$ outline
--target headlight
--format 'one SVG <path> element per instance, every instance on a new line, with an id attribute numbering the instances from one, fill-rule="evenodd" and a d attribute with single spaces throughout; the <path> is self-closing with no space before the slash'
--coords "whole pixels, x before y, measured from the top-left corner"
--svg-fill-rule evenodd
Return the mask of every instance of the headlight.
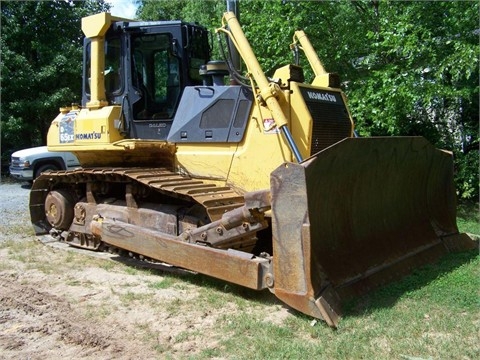
<path id="1" fill-rule="evenodd" d="M 19 168 L 29 168 L 30 166 L 30 162 L 27 160 L 23 158 L 12 157 L 11 160 L 11 165 L 16 167 Z"/>

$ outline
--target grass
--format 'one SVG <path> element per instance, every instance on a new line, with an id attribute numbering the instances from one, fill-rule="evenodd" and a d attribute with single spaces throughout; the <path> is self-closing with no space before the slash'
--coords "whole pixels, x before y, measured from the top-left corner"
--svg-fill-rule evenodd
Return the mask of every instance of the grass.
<path id="1" fill-rule="evenodd" d="M 216 342 L 199 353 L 185 358 L 194 359 L 226 358 L 231 359 L 299 359 L 307 358 L 330 359 L 472 359 L 480 358 L 480 349 L 478 333 L 480 323 L 479 300 L 480 259 L 476 250 L 446 255 L 439 263 L 421 268 L 405 279 L 371 293 L 350 303 L 337 329 L 333 330 L 320 321 L 312 326 L 312 318 L 296 312 L 278 324 L 266 319 L 268 312 L 276 308 L 275 299 L 266 292 L 257 292 L 230 285 L 199 275 L 185 280 L 200 285 L 199 298 L 195 299 L 194 304 L 175 300 L 175 314 L 200 309 L 232 309 L 237 309 L 218 317 L 214 326 L 217 333 Z M 175 337 L 175 344 L 194 337 L 201 339 L 201 335 L 195 330 L 187 330 Z M 158 352 L 168 358 L 172 350 L 164 348 Z"/>
<path id="2" fill-rule="evenodd" d="M 169 288 L 173 287 L 176 282 L 177 282 L 175 278 L 173 277 L 165 277 L 165 278 L 159 281 L 154 282 L 149 284 L 148 287 L 156 290 Z"/>
<path id="3" fill-rule="evenodd" d="M 330 329 L 320 322 L 311 327 L 311 318 L 297 313 L 280 326 L 263 320 L 262 315 L 255 312 L 246 312 L 227 315 L 218 321 L 219 330 L 230 335 L 220 343 L 220 348 L 215 355 L 230 354 L 229 358 L 238 359 L 295 359 L 304 358 L 308 353 L 308 358 L 329 359 L 379 359 L 424 358 L 472 359 L 480 357 L 480 348 L 478 343 L 479 311 L 479 294 L 480 262 L 474 251 L 449 255 L 436 265 L 420 269 L 413 275 L 399 282 L 381 289 L 355 301 L 341 321 L 337 330 Z M 206 358 L 212 355 L 212 349 L 206 349 L 199 358 Z M 425 285 L 423 278 L 435 278 Z"/>
<path id="4" fill-rule="evenodd" d="M 139 293 L 135 293 L 131 291 L 127 291 L 126 293 L 122 294 L 120 294 L 119 299 L 125 304 L 130 304 L 134 302 L 145 300 L 151 298 L 151 294 Z"/>
<path id="5" fill-rule="evenodd" d="M 457 224 L 459 228 L 460 232 L 464 232 L 480 236 L 480 214 L 479 203 L 461 202 L 457 209 Z"/>
<path id="6" fill-rule="evenodd" d="M 84 312 L 86 317 L 93 320 L 94 321 L 97 319 L 106 319 L 112 313 L 112 309 L 109 306 L 105 305 L 97 305 L 85 304 L 86 308 Z"/>
<path id="7" fill-rule="evenodd" d="M 171 344 L 160 342 L 154 331 L 144 324 L 138 324 L 138 331 L 145 335 L 143 341 L 163 358 L 209 359 L 214 358 L 241 359 L 428 359 L 480 359 L 480 258 L 477 250 L 448 254 L 437 263 L 420 268 L 401 281 L 392 284 L 346 304 L 338 329 L 333 330 L 320 321 L 312 325 L 312 318 L 294 311 L 282 321 L 271 321 L 271 313 L 276 314 L 282 307 L 277 299 L 267 291 L 257 292 L 201 275 L 169 273 L 148 269 L 130 267 L 119 262 L 93 258 L 69 252 L 50 258 L 51 249 L 36 242 L 24 241 L 7 241 L 0 243 L 0 250 L 7 250 L 11 258 L 24 263 L 26 268 L 35 268 L 47 274 L 60 273 L 67 267 L 97 266 L 105 270 L 121 272 L 133 276 L 162 275 L 147 282 L 148 293 L 138 293 L 126 289 L 124 294 L 111 291 L 127 309 L 138 305 L 162 307 L 172 317 L 198 312 L 219 313 L 213 325 L 201 324 L 206 327 L 211 326 L 205 333 L 197 327 L 179 332 Z M 478 204 L 460 204 L 457 223 L 461 232 L 480 234 Z M 163 300 L 155 305 L 152 293 L 165 289 L 196 290 L 197 296 L 192 300 L 174 298 Z M 174 352 L 173 347 L 194 339 L 209 346 L 193 354 Z M 92 319 L 109 318 L 110 308 L 87 308 Z M 66 278 L 67 284 L 71 286 L 83 285 L 73 278 Z M 7 271 L 8 267 L 0 267 L 0 271 Z M 23 227 L 18 227 L 19 234 L 23 231 Z"/>
<path id="8" fill-rule="evenodd" d="M 297 359 L 304 358 L 337 359 L 480 359 L 479 331 L 480 327 L 480 259 L 477 250 L 448 254 L 437 263 L 418 269 L 410 276 L 349 303 L 337 330 L 332 330 L 321 322 L 311 327 L 311 318 L 299 313 L 279 325 L 264 320 L 264 314 L 253 311 L 237 312 L 223 317 L 216 322 L 219 332 L 228 335 L 214 348 L 205 349 L 197 358 L 205 359 L 226 356 L 232 359 Z M 462 204 L 457 221 L 460 231 L 480 235 L 478 205 Z"/>

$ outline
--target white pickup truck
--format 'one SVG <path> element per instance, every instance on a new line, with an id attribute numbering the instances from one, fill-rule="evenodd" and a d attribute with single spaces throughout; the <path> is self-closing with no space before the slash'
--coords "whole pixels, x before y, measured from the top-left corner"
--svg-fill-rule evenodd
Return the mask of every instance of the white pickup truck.
<path id="1" fill-rule="evenodd" d="M 14 152 L 11 156 L 11 161 L 9 169 L 11 177 L 21 180 L 32 181 L 42 173 L 47 170 L 68 170 L 80 167 L 79 161 L 73 153 L 67 152 L 49 152 L 46 146 L 28 148 Z"/>

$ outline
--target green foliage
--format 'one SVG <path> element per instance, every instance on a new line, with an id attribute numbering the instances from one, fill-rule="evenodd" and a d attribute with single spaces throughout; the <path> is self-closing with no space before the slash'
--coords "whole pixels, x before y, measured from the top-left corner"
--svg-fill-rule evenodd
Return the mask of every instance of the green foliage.
<path id="1" fill-rule="evenodd" d="M 236 359 L 289 359 L 308 358 L 331 359 L 381 359 L 446 358 L 457 359 L 478 357 L 480 349 L 477 343 L 478 299 L 479 272 L 480 258 L 475 251 L 447 255 L 437 264 L 424 267 L 405 279 L 354 300 L 349 308 L 345 309 L 345 313 L 336 332 L 328 327 L 321 321 L 312 326 L 312 318 L 296 313 L 282 321 L 270 321 L 276 317 L 270 313 L 253 311 L 232 313 L 217 321 L 217 327 L 226 337 L 219 343 L 216 356 L 226 355 Z M 208 358 L 212 351 L 205 351 L 203 358 Z"/>
<path id="2" fill-rule="evenodd" d="M 357 118 L 358 127 L 367 134 L 414 135 L 424 135 L 439 145 L 451 144 L 454 137 L 462 135 L 455 133 L 463 122 L 472 123 L 474 119 L 465 117 L 467 109 L 471 106 L 475 107 L 475 100 L 478 96 L 478 38 L 475 34 L 477 23 L 478 4 L 471 2 L 381 2 L 379 8 L 380 15 L 378 25 L 367 32 L 366 55 L 358 59 L 358 67 L 365 71 L 349 89 L 353 111 Z"/>
<path id="3" fill-rule="evenodd" d="M 461 201 L 457 208 L 457 224 L 460 232 L 464 232 L 474 234 L 480 238 L 480 219 L 479 204 L 469 201 Z"/>
<path id="4" fill-rule="evenodd" d="M 147 0 L 145 1 L 140 1 L 137 16 L 143 20 L 182 20 L 188 22 L 196 22 L 212 30 L 220 25 L 221 14 L 225 11 L 225 0 L 219 0 L 200 1 L 196 0 L 178 0 L 174 1 L 168 0 Z"/>
<path id="5" fill-rule="evenodd" d="M 436 146 L 455 152 L 457 189 L 460 198 L 479 199 L 478 173 L 478 147 L 479 89 L 478 85 L 480 49 L 478 45 L 478 16 L 479 6 L 477 2 L 386 2 L 379 2 L 376 14 L 372 8 L 370 12 L 378 19 L 369 23 L 373 26 L 367 29 L 364 54 L 356 59 L 355 66 L 358 75 L 348 79 L 346 90 L 350 100 L 351 110 L 356 122 L 358 132 L 363 135 L 401 135 L 424 136 Z"/>
<path id="6" fill-rule="evenodd" d="M 239 0 L 241 24 L 264 71 L 271 76 L 277 67 L 294 61 L 289 47 L 295 29 L 304 29 L 327 70 L 339 74 L 349 101 L 357 132 L 363 136 L 392 135 L 424 136 L 436 146 L 454 152 L 458 195 L 465 199 L 479 199 L 478 175 L 479 63 L 480 54 L 478 21 L 479 3 L 472 1 L 353 1 Z M 107 8 L 102 1 L 57 1 L 44 2 L 2 2 L 2 69 L 2 152 L 43 142 L 50 121 L 56 115 L 58 107 L 77 100 L 80 93 L 81 42 L 80 17 Z M 138 7 L 137 17 L 143 20 L 172 20 L 197 21 L 213 32 L 221 25 L 221 17 L 226 8 L 226 0 L 137 0 Z M 300 59 L 308 79 L 312 79 L 312 73 L 305 59 Z M 219 50 L 215 45 L 213 58 L 221 58 Z"/>
<path id="7" fill-rule="evenodd" d="M 1 40 L 1 96 L 2 100 L 1 117 L 2 131 L 1 135 L 2 151 L 2 160 L 7 160 L 10 153 L 15 150 L 36 145 L 45 144 L 46 135 L 49 125 L 58 112 L 58 108 L 79 101 L 81 86 L 82 50 L 82 35 L 80 23 L 82 17 L 98 12 L 107 10 L 108 6 L 102 1 L 58 1 L 1 1 L 1 21 L 2 25 Z"/>
<path id="8" fill-rule="evenodd" d="M 137 15 L 140 19 L 148 21 L 149 20 L 155 21 L 158 20 L 177 20 L 181 19 L 182 9 L 187 1 L 188 0 L 179 0 L 175 1 L 163 0 L 145 0 L 139 2 L 139 7 L 137 11 Z"/>
<path id="9" fill-rule="evenodd" d="M 221 18 L 226 9 L 225 0 L 210 0 L 206 1 L 190 0 L 178 0 L 174 1 L 168 0 L 146 0 L 144 1 L 139 1 L 139 7 L 137 11 L 137 18 L 144 20 L 181 20 L 187 22 L 197 22 L 209 30 L 214 35 L 215 29 L 221 26 Z M 212 58 L 220 59 L 220 54 L 219 49 L 215 46 Z"/>
<path id="10" fill-rule="evenodd" d="M 479 153 L 477 149 L 466 153 L 460 152 L 457 153 L 455 179 L 458 196 L 462 199 L 471 199 L 478 200 L 479 192 Z"/>

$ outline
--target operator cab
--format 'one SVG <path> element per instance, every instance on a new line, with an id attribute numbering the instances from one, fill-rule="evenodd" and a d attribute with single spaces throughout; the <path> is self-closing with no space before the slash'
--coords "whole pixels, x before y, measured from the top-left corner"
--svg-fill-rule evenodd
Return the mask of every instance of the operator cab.
<path id="1" fill-rule="evenodd" d="M 199 72 L 200 67 L 210 60 L 210 47 L 207 30 L 199 25 L 175 21 L 139 22 L 127 22 L 119 21 L 112 24 L 107 32 L 105 39 L 105 88 L 108 105 L 121 105 L 126 126 L 122 130 L 127 138 L 166 139 L 179 104 L 180 98 L 185 87 L 203 84 Z M 84 58 L 82 107 L 90 100 L 90 72 L 91 62 L 90 50 L 91 40 L 85 37 L 84 46 Z"/>

